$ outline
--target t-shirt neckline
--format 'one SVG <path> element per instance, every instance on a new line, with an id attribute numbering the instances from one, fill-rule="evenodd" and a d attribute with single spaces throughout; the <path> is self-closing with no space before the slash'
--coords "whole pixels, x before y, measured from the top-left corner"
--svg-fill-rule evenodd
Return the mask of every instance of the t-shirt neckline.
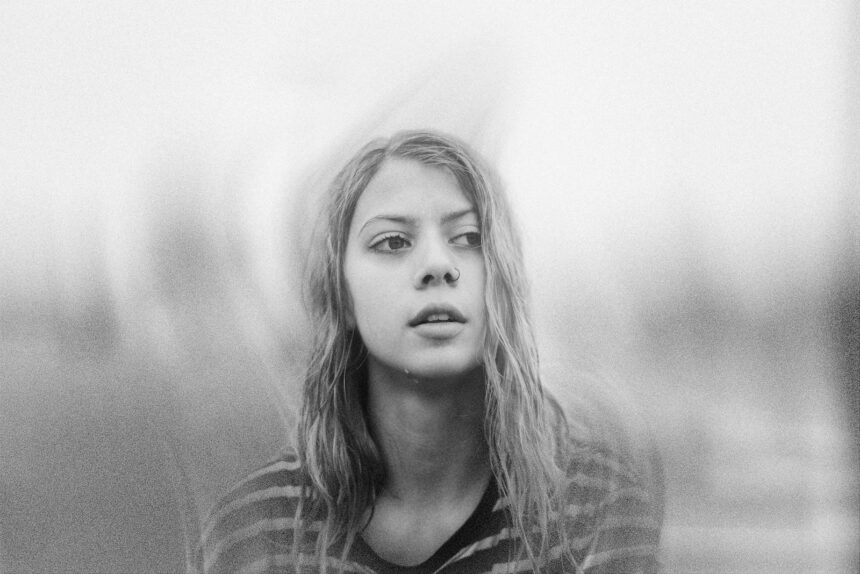
<path id="1" fill-rule="evenodd" d="M 485 491 L 471 515 L 428 559 L 419 564 L 411 566 L 397 565 L 382 558 L 368 545 L 360 535 L 356 537 L 351 553 L 352 559 L 371 568 L 380 574 L 423 574 L 433 572 L 442 566 L 465 546 L 475 540 L 475 533 L 481 529 L 491 514 L 498 497 L 498 491 L 495 477 L 491 474 Z"/>

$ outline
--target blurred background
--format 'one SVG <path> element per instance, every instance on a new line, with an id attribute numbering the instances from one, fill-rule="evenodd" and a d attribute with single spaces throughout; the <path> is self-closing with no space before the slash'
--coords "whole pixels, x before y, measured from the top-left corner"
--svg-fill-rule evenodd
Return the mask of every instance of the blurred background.
<path id="1" fill-rule="evenodd" d="M 227 3 L 4 2 L 0 10 L 0 570 L 4 572 L 181 572 L 200 519 L 231 483 L 278 452 L 291 429 L 309 329 L 301 308 L 302 263 L 320 190 L 343 160 L 370 137 L 419 126 L 448 130 L 468 140 L 499 168 L 524 234 L 546 383 L 573 401 L 601 396 L 629 419 L 632 435 L 653 435 L 665 461 L 666 509 L 662 556 L 666 573 L 858 572 L 858 355 L 860 132 L 860 8 L 851 1 L 658 2 L 554 3 L 532 6 L 487 2 Z"/>

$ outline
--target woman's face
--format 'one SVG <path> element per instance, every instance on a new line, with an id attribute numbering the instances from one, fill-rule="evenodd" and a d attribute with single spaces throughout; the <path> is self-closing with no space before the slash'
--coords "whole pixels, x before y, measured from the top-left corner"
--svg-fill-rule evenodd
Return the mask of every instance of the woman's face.
<path id="1" fill-rule="evenodd" d="M 480 363 L 486 313 L 484 296 L 485 274 L 478 217 L 471 202 L 450 172 L 411 159 L 387 159 L 359 198 L 350 226 L 345 261 L 345 275 L 352 304 L 353 318 L 369 354 L 370 369 L 385 369 L 425 379 L 458 377 L 472 370 Z"/>

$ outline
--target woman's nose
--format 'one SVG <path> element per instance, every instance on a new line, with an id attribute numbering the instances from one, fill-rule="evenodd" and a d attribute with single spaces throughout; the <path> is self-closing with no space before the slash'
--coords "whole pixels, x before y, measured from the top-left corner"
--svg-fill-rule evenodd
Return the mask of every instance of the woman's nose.
<path id="1" fill-rule="evenodd" d="M 447 246 L 436 243 L 432 245 L 428 245 L 422 254 L 423 256 L 418 267 L 415 278 L 415 284 L 416 288 L 421 288 L 436 284 L 455 284 L 459 278 L 460 272 L 455 266 L 455 262 L 452 254 Z"/>

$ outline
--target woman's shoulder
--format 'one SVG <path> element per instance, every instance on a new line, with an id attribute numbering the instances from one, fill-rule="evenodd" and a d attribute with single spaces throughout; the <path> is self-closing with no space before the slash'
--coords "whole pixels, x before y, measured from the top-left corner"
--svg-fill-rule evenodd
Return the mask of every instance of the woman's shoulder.
<path id="1" fill-rule="evenodd" d="M 657 453 L 634 449 L 613 433 L 578 433 L 567 427 L 566 431 L 570 432 L 564 445 L 565 471 L 565 513 L 572 540 L 582 542 L 574 546 L 586 571 L 604 572 L 656 572 L 663 511 L 663 493 L 662 470 Z"/>
<path id="2" fill-rule="evenodd" d="M 289 449 L 239 480 L 215 505 L 205 521 L 201 535 L 202 571 L 219 571 L 213 566 L 226 562 L 237 564 L 237 556 L 245 554 L 251 555 L 259 553 L 262 546 L 291 540 L 304 486 L 304 480 L 299 458 L 295 450 Z"/>
<path id="3" fill-rule="evenodd" d="M 626 420 L 622 413 L 607 406 L 588 403 L 584 405 L 569 401 L 565 403 L 554 401 L 553 409 L 560 460 L 569 481 L 592 485 L 592 491 L 606 494 L 623 487 L 639 486 L 651 493 L 657 506 L 662 506 L 663 486 L 662 460 L 649 430 L 639 421 Z"/>
<path id="4" fill-rule="evenodd" d="M 299 457 L 294 449 L 289 448 L 263 465 L 255 469 L 234 484 L 209 512 L 204 529 L 204 536 L 218 523 L 223 523 L 228 517 L 236 515 L 239 510 L 245 513 L 258 507 L 259 503 L 265 503 L 280 499 L 299 499 L 301 492 L 301 486 L 303 481 Z"/>
<path id="5" fill-rule="evenodd" d="M 269 491 L 273 488 L 298 486 L 302 478 L 301 465 L 297 452 L 290 447 L 282 451 L 279 455 L 257 468 L 235 483 L 229 491 L 221 498 L 213 509 L 211 516 L 230 506 L 234 506 L 235 502 L 257 492 Z"/>
<path id="6" fill-rule="evenodd" d="M 636 436 L 632 436 L 625 424 L 611 413 L 602 412 L 600 417 L 588 416 L 577 410 L 564 410 L 558 423 L 564 427 L 559 430 L 561 455 L 568 480 L 584 485 L 589 483 L 597 491 L 607 494 L 618 489 L 636 486 L 648 491 L 656 506 L 662 506 L 663 488 L 662 460 L 653 440 L 645 428 Z"/>
<path id="7" fill-rule="evenodd" d="M 569 504 L 595 509 L 601 505 L 615 493 L 627 489 L 635 490 L 651 504 L 656 503 L 655 498 L 649 490 L 648 481 L 634 462 L 625 453 L 621 452 L 610 443 L 588 442 L 577 439 L 570 439 L 564 461 L 566 497 Z"/>

